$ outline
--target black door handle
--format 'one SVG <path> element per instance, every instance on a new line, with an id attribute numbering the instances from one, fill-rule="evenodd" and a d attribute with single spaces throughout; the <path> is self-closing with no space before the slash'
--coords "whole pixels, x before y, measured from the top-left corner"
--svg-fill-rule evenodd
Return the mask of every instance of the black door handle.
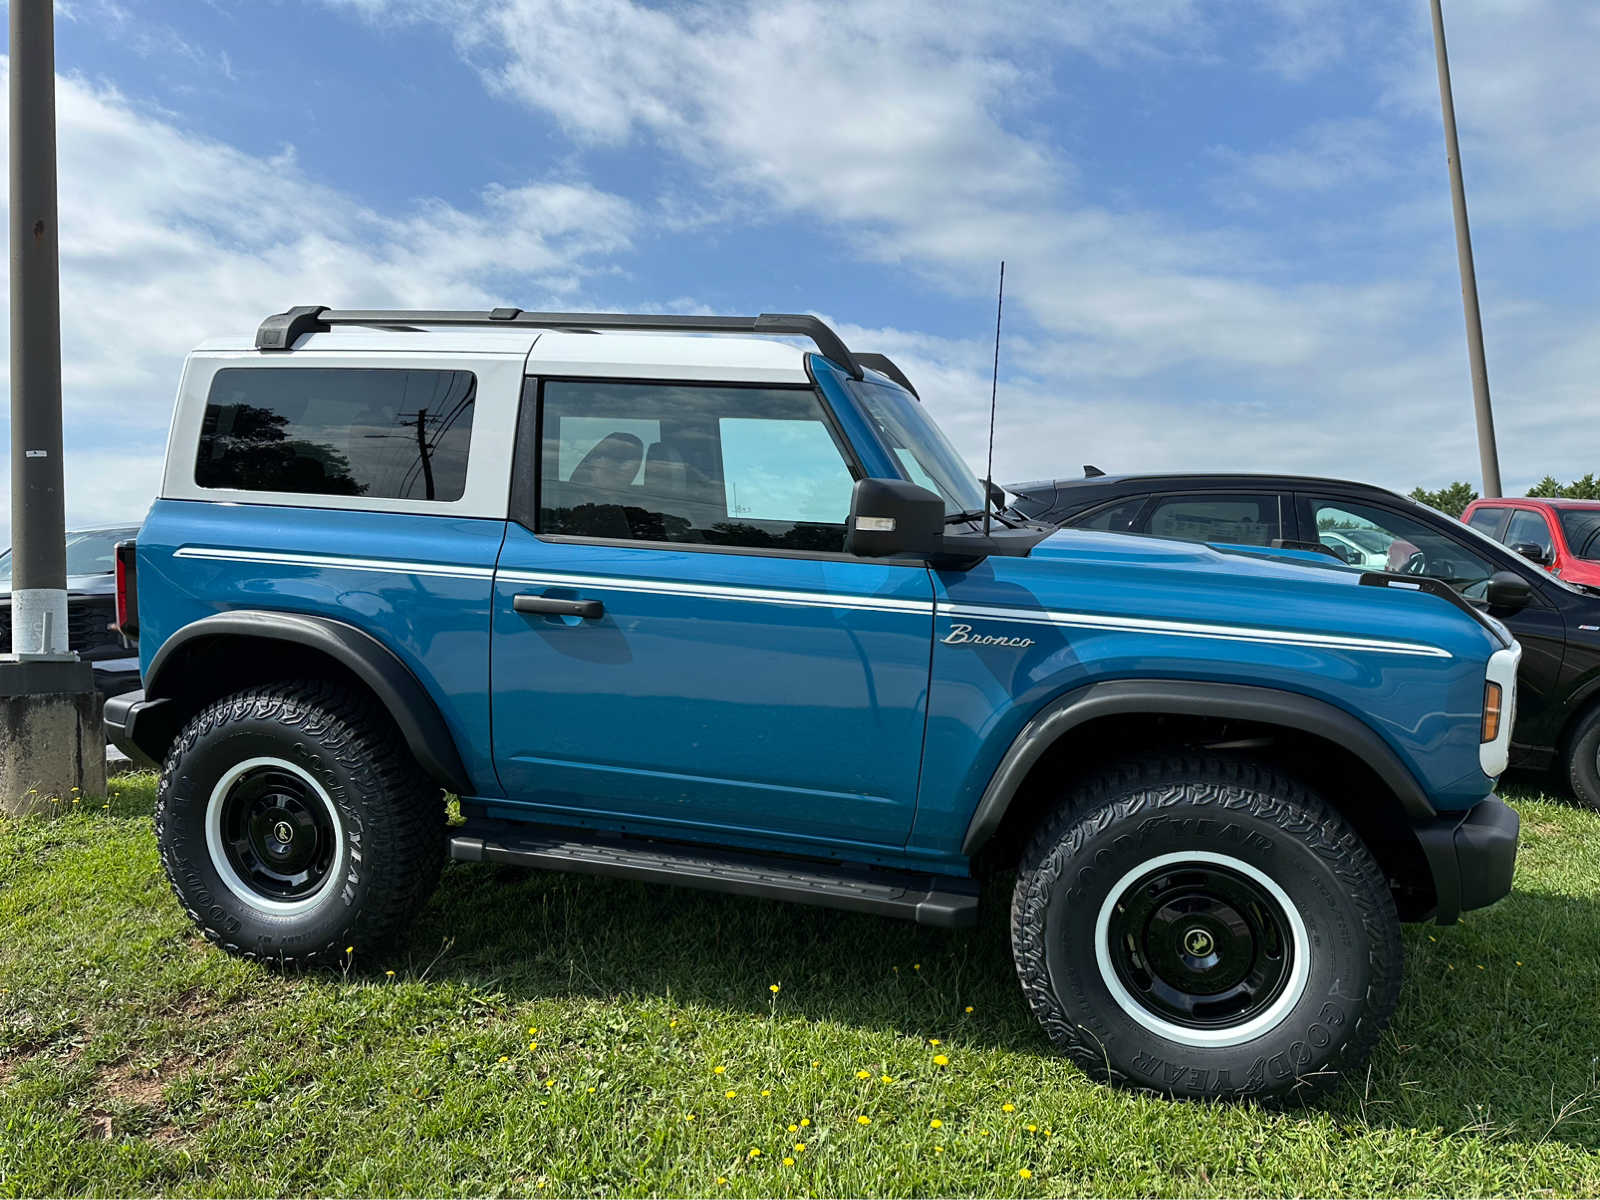
<path id="1" fill-rule="evenodd" d="M 551 615 L 576 616 L 585 619 L 598 619 L 604 615 L 604 604 L 598 600 L 573 600 L 542 596 L 523 594 L 514 597 L 513 604 L 515 612 Z"/>

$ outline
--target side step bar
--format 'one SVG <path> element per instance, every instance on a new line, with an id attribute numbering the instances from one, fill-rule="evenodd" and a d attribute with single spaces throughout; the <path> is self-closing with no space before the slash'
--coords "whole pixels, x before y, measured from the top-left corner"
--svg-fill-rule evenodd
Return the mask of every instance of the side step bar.
<path id="1" fill-rule="evenodd" d="M 907 919 L 926 925 L 949 928 L 972 926 L 977 919 L 978 887 L 972 880 L 743 852 L 563 828 L 524 825 L 475 819 L 452 831 L 450 856 L 459 861 L 497 863 L 674 885 Z"/>

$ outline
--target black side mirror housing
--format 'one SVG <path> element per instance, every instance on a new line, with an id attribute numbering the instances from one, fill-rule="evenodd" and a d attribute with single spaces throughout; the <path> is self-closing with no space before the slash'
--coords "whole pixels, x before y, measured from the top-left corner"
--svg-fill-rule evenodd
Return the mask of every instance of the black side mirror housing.
<path id="1" fill-rule="evenodd" d="M 1541 546 L 1534 543 L 1518 543 L 1510 545 L 1510 549 L 1532 562 L 1541 566 L 1547 565 L 1549 558 Z"/>
<path id="2" fill-rule="evenodd" d="M 1485 598 L 1491 610 L 1514 612 L 1526 607 L 1532 600 L 1533 590 L 1528 581 L 1516 572 L 1503 570 L 1493 574 L 1488 581 Z"/>
<path id="3" fill-rule="evenodd" d="M 944 547 L 945 502 L 935 493 L 904 480 L 868 477 L 858 480 L 854 486 L 845 544 L 846 553 L 869 558 L 902 557 L 931 558 L 940 554 Z"/>

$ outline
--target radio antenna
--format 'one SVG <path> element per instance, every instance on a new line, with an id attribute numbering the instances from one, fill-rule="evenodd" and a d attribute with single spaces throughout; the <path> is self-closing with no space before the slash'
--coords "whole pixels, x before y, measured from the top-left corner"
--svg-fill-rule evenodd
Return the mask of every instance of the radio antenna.
<path id="1" fill-rule="evenodd" d="M 991 393 L 991 407 L 985 482 L 983 535 L 989 537 L 991 526 L 991 514 L 994 504 L 992 497 L 993 487 L 993 456 L 1001 323 L 1003 307 L 1005 261 L 1001 260 L 1000 265 L 996 323 L 994 360 Z"/>

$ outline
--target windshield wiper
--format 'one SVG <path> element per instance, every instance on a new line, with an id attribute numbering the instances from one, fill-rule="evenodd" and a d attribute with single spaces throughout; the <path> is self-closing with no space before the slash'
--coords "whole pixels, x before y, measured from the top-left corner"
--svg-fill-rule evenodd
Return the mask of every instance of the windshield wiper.
<path id="1" fill-rule="evenodd" d="M 944 524 L 950 525 L 980 520 L 984 517 L 984 510 L 965 510 L 946 516 Z"/>

